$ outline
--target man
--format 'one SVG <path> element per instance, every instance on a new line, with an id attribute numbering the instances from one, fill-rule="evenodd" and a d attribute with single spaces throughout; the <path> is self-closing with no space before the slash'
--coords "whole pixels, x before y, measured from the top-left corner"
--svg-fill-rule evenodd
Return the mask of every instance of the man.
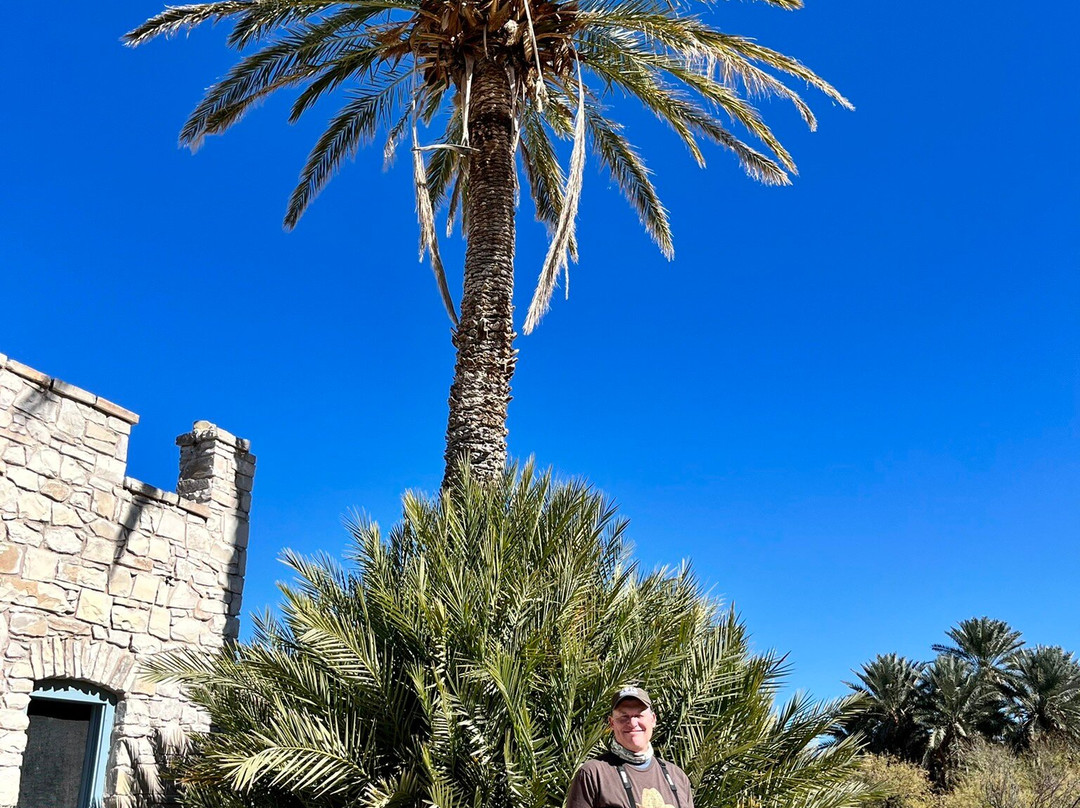
<path id="1" fill-rule="evenodd" d="M 693 799 L 688 778 L 680 768 L 654 756 L 651 740 L 657 719 L 652 707 L 652 700 L 646 691 L 638 687 L 627 686 L 619 689 L 613 697 L 608 722 L 613 734 L 608 752 L 585 763 L 573 778 L 565 808 L 693 808 Z"/>

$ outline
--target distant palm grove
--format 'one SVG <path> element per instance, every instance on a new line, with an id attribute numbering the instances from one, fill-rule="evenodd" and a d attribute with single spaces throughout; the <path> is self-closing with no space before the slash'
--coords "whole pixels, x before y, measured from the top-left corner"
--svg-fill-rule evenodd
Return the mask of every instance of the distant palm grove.
<path id="1" fill-rule="evenodd" d="M 1072 653 L 1055 646 L 1027 647 L 1020 632 L 999 620 L 984 617 L 965 620 L 947 632 L 949 643 L 932 645 L 936 657 L 931 661 L 911 660 L 895 654 L 882 654 L 864 665 L 849 687 L 855 692 L 855 708 L 833 731 L 834 738 L 860 738 L 866 751 L 879 758 L 866 762 L 867 777 L 892 793 L 883 804 L 895 808 L 984 806 L 990 808 L 1076 808 L 1080 805 L 1080 664 Z"/>

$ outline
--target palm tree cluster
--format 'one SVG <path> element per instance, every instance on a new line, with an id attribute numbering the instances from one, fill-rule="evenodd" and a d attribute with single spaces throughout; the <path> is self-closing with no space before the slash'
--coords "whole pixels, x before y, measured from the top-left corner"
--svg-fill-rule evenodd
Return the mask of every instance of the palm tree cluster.
<path id="1" fill-rule="evenodd" d="M 835 732 L 837 738 L 862 737 L 868 751 L 922 764 L 939 788 L 953 784 L 963 754 L 977 739 L 1023 751 L 1039 741 L 1080 742 L 1080 664 L 1073 654 L 1055 646 L 1026 647 L 1021 634 L 1003 621 L 982 617 L 963 621 L 946 633 L 952 643 L 932 646 L 938 656 L 931 662 L 914 661 L 895 654 L 880 655 L 857 671 L 858 682 L 848 683 L 860 704 Z"/>
<path id="2" fill-rule="evenodd" d="M 466 476 L 436 501 L 406 496 L 403 520 L 385 536 L 369 521 L 352 523 L 351 567 L 285 554 L 297 582 L 284 586 L 280 618 L 262 617 L 254 640 L 207 658 L 194 651 L 158 659 L 152 676 L 178 682 L 211 716 L 213 732 L 194 739 L 173 770 L 186 806 L 253 808 L 363 805 L 384 808 L 560 808 L 573 772 L 603 744 L 610 694 L 624 683 L 648 684 L 661 720 L 654 740 L 659 752 L 688 771 L 699 808 L 765 805 L 781 808 L 839 808 L 856 805 L 865 788 L 852 780 L 859 746 L 853 738 L 825 748 L 815 741 L 845 714 L 847 701 L 823 705 L 800 695 L 780 706 L 772 700 L 785 671 L 781 657 L 750 653 L 745 628 L 730 610 L 703 594 L 689 568 L 642 573 L 631 560 L 623 522 L 608 501 L 581 483 L 558 484 L 526 467 L 517 475 L 509 471 L 494 488 Z"/>
<path id="3" fill-rule="evenodd" d="M 703 142 L 730 150 L 753 178 L 772 184 L 787 184 L 795 162 L 748 99 L 770 95 L 790 101 L 811 129 L 817 124 L 809 106 L 780 77 L 806 83 L 845 107 L 851 105 L 827 82 L 796 60 L 749 39 L 717 30 L 702 13 L 708 9 L 664 0 L 215 0 L 168 8 L 125 35 L 130 46 L 225 18 L 234 22 L 227 44 L 247 54 L 206 93 L 181 130 L 181 143 L 196 150 L 207 136 L 224 132 L 269 95 L 286 88 L 297 91 L 290 118 L 295 121 L 325 96 L 343 90 L 346 99 L 312 150 L 287 207 L 285 226 L 291 228 L 345 160 L 383 131 L 387 161 L 402 140 L 410 140 L 423 255 L 428 253 L 442 300 L 453 324 L 457 355 L 447 431 L 446 482 L 464 456 L 470 457 L 474 474 L 494 481 L 505 467 L 507 410 L 516 358 L 513 315 L 515 208 L 519 162 L 538 217 L 551 231 L 551 244 L 523 327 L 528 333 L 546 312 L 557 282 L 576 253 L 574 226 L 588 142 L 665 256 L 673 253 L 670 223 L 641 156 L 606 110 L 612 99 L 633 97 L 670 126 L 699 164 L 704 164 Z M 434 218 L 440 205 L 446 209 L 448 231 L 459 221 L 467 242 L 459 317 L 440 257 Z M 559 137 L 573 142 L 567 171 L 562 168 L 554 143 Z M 799 8 L 803 0 L 764 0 L 783 9 Z M 757 149 L 732 131 L 732 124 L 761 145 Z M 421 127 L 433 128 L 433 142 L 420 143 Z"/>

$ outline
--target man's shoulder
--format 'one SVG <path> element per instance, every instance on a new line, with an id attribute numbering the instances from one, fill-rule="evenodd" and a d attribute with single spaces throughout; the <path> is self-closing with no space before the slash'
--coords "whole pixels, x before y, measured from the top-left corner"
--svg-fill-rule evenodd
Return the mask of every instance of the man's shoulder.
<path id="1" fill-rule="evenodd" d="M 579 773 L 584 773 L 595 774 L 609 771 L 618 764 L 619 760 L 616 756 L 608 752 L 605 752 L 586 761 L 579 769 Z"/>

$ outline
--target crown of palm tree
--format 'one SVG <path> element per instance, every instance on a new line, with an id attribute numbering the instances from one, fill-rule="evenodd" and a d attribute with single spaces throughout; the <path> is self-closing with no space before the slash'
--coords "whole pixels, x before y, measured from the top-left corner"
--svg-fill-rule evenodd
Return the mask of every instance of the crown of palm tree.
<path id="1" fill-rule="evenodd" d="M 469 106 L 474 66 L 482 60 L 496 64 L 508 74 L 516 132 L 516 144 L 537 214 L 552 229 L 552 240 L 524 326 L 528 333 L 547 309 L 556 281 L 575 252 L 573 227 L 582 175 L 586 137 L 661 250 L 671 257 L 673 248 L 669 223 L 646 166 L 620 126 L 605 115 L 605 102 L 613 92 L 633 96 L 673 128 L 698 163 L 705 163 L 699 139 L 731 149 L 750 175 L 766 183 L 785 184 L 796 164 L 747 98 L 759 94 L 789 99 L 812 129 L 816 119 L 806 103 L 774 74 L 778 73 L 808 83 L 847 108 L 851 106 L 834 88 L 798 61 L 743 37 L 729 35 L 667 0 L 243 0 L 219 0 L 166 9 L 125 36 L 131 46 L 210 21 L 230 19 L 235 23 L 227 42 L 239 51 L 260 44 L 207 92 L 182 129 L 180 142 L 196 150 L 207 135 L 224 132 L 267 95 L 285 87 L 301 87 L 289 118 L 294 121 L 326 94 L 346 87 L 346 101 L 312 149 L 288 205 L 284 224 L 290 229 L 345 159 L 384 128 L 388 160 L 403 137 L 412 134 L 422 254 L 429 251 L 444 305 L 456 324 L 456 311 L 446 283 L 435 234 L 434 210 L 445 204 L 451 227 L 469 194 Z M 552 137 L 574 139 L 568 175 L 558 161 Z M 437 142 L 421 146 L 416 129 L 417 122 L 442 128 Z M 727 122 L 734 122 L 764 144 L 764 153 L 731 132 Z M 765 0 L 784 9 L 800 8 L 802 0 Z"/>
<path id="2" fill-rule="evenodd" d="M 952 646 L 939 644 L 932 645 L 933 651 L 970 662 L 979 673 L 987 673 L 993 678 L 998 677 L 1003 671 L 1003 665 L 1024 643 L 1021 633 L 1003 621 L 983 616 L 961 621 L 958 625 L 947 632 L 947 636 L 956 644 Z"/>
<path id="3" fill-rule="evenodd" d="M 1012 657 L 1010 666 L 1012 675 L 1005 686 L 1005 692 L 1010 697 L 1009 711 L 1016 740 L 1020 746 L 1029 746 L 1040 736 L 1056 736 L 1074 741 L 1080 738 L 1080 665 L 1072 654 L 1056 646 L 1038 646 L 1032 649 L 1021 650 Z"/>

